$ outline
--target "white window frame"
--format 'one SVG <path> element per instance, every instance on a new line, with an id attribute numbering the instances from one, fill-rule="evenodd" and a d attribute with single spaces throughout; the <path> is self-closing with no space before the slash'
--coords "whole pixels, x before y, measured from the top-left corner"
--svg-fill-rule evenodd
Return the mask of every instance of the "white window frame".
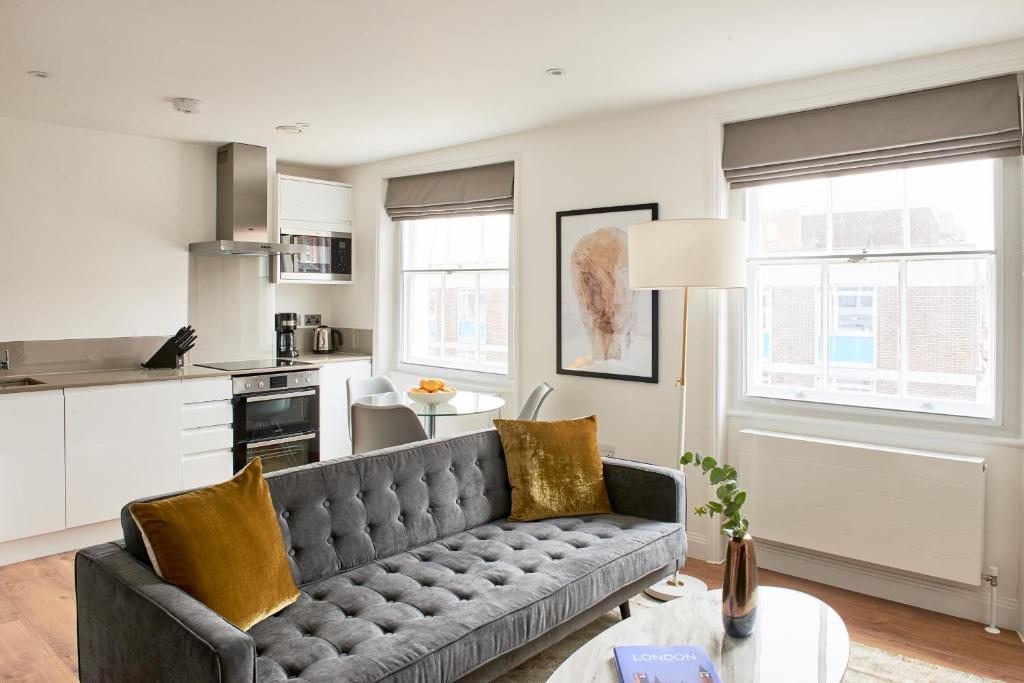
<path id="1" fill-rule="evenodd" d="M 1021 402 L 1021 383 L 1012 373 L 1022 365 L 1021 351 L 1007 337 L 1007 330 L 1020 331 L 1022 315 L 1021 259 L 1022 205 L 1022 164 L 1019 156 L 996 160 L 994 167 L 994 249 L 920 253 L 908 251 L 865 255 L 864 260 L 875 261 L 928 258 L 949 259 L 989 255 L 989 285 L 995 294 L 992 300 L 993 358 L 993 415 L 979 405 L 975 411 L 963 410 L 966 402 L 923 400 L 920 409 L 909 409 L 904 398 L 859 397 L 853 392 L 843 392 L 843 402 L 836 401 L 836 392 L 758 386 L 756 391 L 752 391 L 751 361 L 755 352 L 760 358 L 762 341 L 754 304 L 760 297 L 755 263 L 806 263 L 808 258 L 823 261 L 848 262 L 851 257 L 829 255 L 809 257 L 794 254 L 768 256 L 750 260 L 748 267 L 748 294 L 741 318 L 744 329 L 743 342 L 734 346 L 734 362 L 739 370 L 735 377 L 731 414 L 773 414 L 780 408 L 787 414 L 801 413 L 807 416 L 846 418 L 856 415 L 868 416 L 883 414 L 911 422 L 941 420 L 946 423 L 970 424 L 987 427 L 1003 427 L 1007 403 L 1018 409 Z M 746 190 L 728 190 L 729 216 L 746 219 Z M 827 341 L 823 339 L 816 350 L 819 355 Z M 827 290 L 823 289 L 821 295 L 828 296 Z"/>
<path id="2" fill-rule="evenodd" d="M 508 264 L 506 268 L 476 268 L 454 269 L 437 268 L 425 269 L 406 269 L 403 258 L 404 250 L 402 220 L 393 221 L 396 237 L 395 271 L 397 276 L 395 283 L 398 304 L 396 314 L 397 343 L 395 347 L 395 369 L 400 372 L 423 376 L 442 373 L 446 376 L 466 382 L 475 387 L 505 389 L 512 385 L 515 359 L 514 345 L 516 317 L 514 306 L 515 276 L 516 212 L 509 212 Z M 476 274 L 498 272 L 507 274 L 508 282 L 507 340 L 508 358 L 505 372 L 486 370 L 470 364 L 456 362 L 440 363 L 426 363 L 424 359 L 406 359 L 405 351 L 408 331 L 407 327 L 405 279 L 406 273 L 457 273 Z M 444 314 L 442 301 L 437 318 L 439 329 L 443 330 Z M 478 350 L 481 343 L 479 333 L 477 339 Z M 481 308 L 477 305 L 478 319 Z"/>

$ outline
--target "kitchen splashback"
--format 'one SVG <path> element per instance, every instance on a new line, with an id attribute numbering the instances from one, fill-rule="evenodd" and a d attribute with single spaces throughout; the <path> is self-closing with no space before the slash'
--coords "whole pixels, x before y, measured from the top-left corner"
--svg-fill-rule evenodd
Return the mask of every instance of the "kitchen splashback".
<path id="1" fill-rule="evenodd" d="M 372 355 L 373 349 L 373 331 L 369 329 L 334 327 L 332 329 L 340 331 L 342 339 L 341 347 L 334 349 L 336 352 Z M 299 327 L 296 331 L 298 349 L 305 354 L 313 351 L 313 327 Z"/>
<path id="2" fill-rule="evenodd" d="M 350 328 L 340 328 L 334 328 L 341 332 L 342 338 L 342 343 L 338 351 L 349 353 L 356 353 L 370 355 L 373 353 L 373 330 L 368 329 Z"/>
<path id="3" fill-rule="evenodd" d="M 112 369 L 137 368 L 167 339 L 163 336 L 71 339 L 34 341 L 0 341 L 0 358 L 7 349 L 10 353 L 11 366 L 9 370 L 0 370 L 0 376 L 14 376 L 61 372 L 91 371 Z"/>

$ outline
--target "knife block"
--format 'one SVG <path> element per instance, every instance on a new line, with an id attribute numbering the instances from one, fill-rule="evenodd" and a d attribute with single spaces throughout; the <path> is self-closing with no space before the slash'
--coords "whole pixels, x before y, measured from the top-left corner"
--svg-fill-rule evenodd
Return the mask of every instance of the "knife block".
<path id="1" fill-rule="evenodd" d="M 184 356 L 177 353 L 178 347 L 174 344 L 173 339 L 168 339 L 142 366 L 148 369 L 181 369 L 184 365 Z"/>

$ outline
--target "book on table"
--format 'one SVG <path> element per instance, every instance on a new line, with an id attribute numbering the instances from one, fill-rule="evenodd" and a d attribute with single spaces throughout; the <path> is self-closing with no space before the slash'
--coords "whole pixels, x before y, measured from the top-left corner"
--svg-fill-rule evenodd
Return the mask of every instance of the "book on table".
<path id="1" fill-rule="evenodd" d="M 705 650 L 698 646 L 669 646 L 665 647 L 643 646 L 616 646 L 614 652 L 621 683 L 722 683 L 714 666 Z"/>

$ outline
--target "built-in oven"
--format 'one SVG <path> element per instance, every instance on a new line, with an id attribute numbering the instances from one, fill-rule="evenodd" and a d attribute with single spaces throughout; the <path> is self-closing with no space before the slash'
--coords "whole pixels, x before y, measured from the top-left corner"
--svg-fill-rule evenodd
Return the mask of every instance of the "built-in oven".
<path id="1" fill-rule="evenodd" d="M 279 470 L 319 461 L 319 379 L 317 370 L 303 370 L 233 377 L 234 443 L 234 471 L 239 471 L 256 457 L 261 457 L 264 472 Z"/>
<path id="2" fill-rule="evenodd" d="M 348 232 L 321 231 L 309 229 L 300 229 L 282 226 L 280 230 L 280 243 L 307 247 L 303 254 L 280 254 L 276 267 L 276 274 L 279 281 L 315 282 L 350 282 L 352 278 L 352 235 Z"/>

